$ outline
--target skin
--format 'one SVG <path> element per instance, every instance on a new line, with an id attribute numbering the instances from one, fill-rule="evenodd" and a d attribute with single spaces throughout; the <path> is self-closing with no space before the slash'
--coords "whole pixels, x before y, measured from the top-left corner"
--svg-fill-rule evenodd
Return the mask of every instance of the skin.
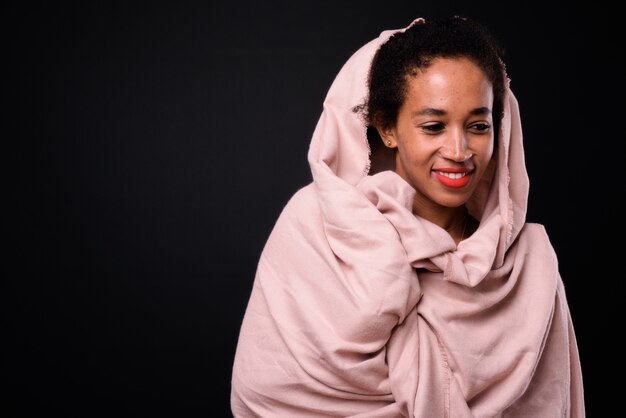
<path id="1" fill-rule="evenodd" d="M 493 87 L 479 67 L 466 58 L 436 58 L 427 68 L 407 77 L 407 96 L 399 111 L 395 126 L 377 128 L 385 145 L 396 150 L 395 171 L 417 191 L 413 206 L 413 212 L 447 230 L 457 244 L 477 227 L 477 222 L 471 218 L 469 228 L 466 220 L 467 212 L 464 206 L 476 189 L 493 155 L 494 139 L 492 113 Z M 467 173 L 465 179 L 455 179 L 461 175 L 448 173 Z"/>

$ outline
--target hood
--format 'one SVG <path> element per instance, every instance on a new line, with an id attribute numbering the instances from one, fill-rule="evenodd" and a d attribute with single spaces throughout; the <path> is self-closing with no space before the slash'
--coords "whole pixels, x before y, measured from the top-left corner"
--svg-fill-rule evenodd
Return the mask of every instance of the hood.
<path id="1" fill-rule="evenodd" d="M 400 176 L 390 171 L 370 172 L 371 167 L 384 165 L 385 156 L 372 150 L 368 141 L 366 124 L 360 115 L 352 109 L 364 102 L 368 94 L 367 80 L 370 64 L 378 48 L 394 34 L 425 20 L 418 18 L 405 28 L 385 31 L 356 51 L 343 66 L 332 84 L 323 103 L 323 110 L 313 134 L 308 153 L 313 180 L 318 190 L 323 213 L 330 218 L 335 217 L 338 210 L 336 192 L 350 193 L 364 183 L 388 193 L 393 193 L 406 209 L 411 209 L 413 190 Z M 525 166 L 521 124 L 518 102 L 510 89 L 510 79 L 505 76 L 506 88 L 503 112 L 495 155 L 472 199 L 467 204 L 470 214 L 480 222 L 478 230 L 470 237 L 457 246 L 443 248 L 444 252 L 456 251 L 455 257 L 477 271 L 459 280 L 475 284 L 489 270 L 502 264 L 505 253 L 518 234 L 525 222 L 529 187 L 529 181 Z M 480 260 L 466 252 L 470 240 L 472 249 L 480 248 L 483 255 Z M 411 260 L 418 265 L 419 260 Z"/>

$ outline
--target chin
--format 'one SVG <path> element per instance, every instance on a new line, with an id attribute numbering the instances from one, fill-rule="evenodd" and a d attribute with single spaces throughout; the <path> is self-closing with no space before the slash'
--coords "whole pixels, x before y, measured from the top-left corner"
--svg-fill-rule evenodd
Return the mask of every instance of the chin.
<path id="1" fill-rule="evenodd" d="M 453 198 L 438 199 L 434 201 L 441 206 L 447 207 L 450 208 L 456 208 L 465 205 L 469 199 L 469 196 L 467 197 L 460 198 L 460 196 L 456 196 Z"/>

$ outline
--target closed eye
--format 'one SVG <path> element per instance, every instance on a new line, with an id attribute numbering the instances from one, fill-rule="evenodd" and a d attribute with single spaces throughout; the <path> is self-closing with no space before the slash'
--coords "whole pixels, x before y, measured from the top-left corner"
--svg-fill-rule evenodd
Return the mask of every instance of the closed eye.
<path id="1" fill-rule="evenodd" d="M 440 123 L 432 123 L 430 124 L 422 125 L 421 128 L 428 134 L 436 134 L 442 132 L 445 128 L 444 124 Z"/>
<path id="2" fill-rule="evenodd" d="M 492 126 L 488 123 L 482 122 L 478 122 L 480 123 L 476 123 L 469 126 L 469 130 L 475 133 L 480 133 L 478 134 L 486 133 L 490 132 Z"/>

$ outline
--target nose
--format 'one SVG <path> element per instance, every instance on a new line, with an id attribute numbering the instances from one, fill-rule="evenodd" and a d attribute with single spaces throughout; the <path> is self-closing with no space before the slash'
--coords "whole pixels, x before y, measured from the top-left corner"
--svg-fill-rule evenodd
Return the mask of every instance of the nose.
<path id="1" fill-rule="evenodd" d="M 448 135 L 446 135 L 441 146 L 440 153 L 444 158 L 458 162 L 462 162 L 471 158 L 471 154 L 468 149 L 468 144 L 465 133 L 462 129 L 455 129 L 449 131 Z"/>

